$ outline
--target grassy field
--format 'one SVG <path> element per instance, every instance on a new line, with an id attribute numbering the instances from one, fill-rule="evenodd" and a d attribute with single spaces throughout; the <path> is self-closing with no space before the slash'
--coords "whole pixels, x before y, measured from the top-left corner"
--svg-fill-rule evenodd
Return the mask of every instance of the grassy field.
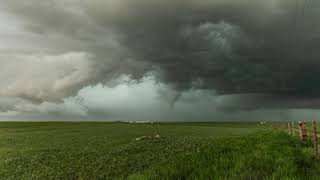
<path id="1" fill-rule="evenodd" d="M 256 123 L 198 123 L 152 124 L 104 123 L 0 123 L 0 179 L 7 179 L 135 179 L 263 179 L 315 179 L 320 176 L 320 161 L 315 158 L 311 146 L 307 144 L 301 144 L 295 137 L 291 137 L 282 132 L 276 131 L 267 125 L 260 125 Z M 161 138 L 156 138 L 157 133 Z"/>

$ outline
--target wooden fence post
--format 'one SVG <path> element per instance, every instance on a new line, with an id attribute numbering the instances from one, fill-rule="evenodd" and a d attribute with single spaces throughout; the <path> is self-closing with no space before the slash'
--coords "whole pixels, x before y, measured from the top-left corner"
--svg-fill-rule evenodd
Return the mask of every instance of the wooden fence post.
<path id="1" fill-rule="evenodd" d="M 291 123 L 289 121 L 288 124 L 288 134 L 291 135 L 292 133 L 291 127 Z"/>
<path id="2" fill-rule="evenodd" d="M 294 122 L 291 122 L 292 132 L 293 136 L 295 136 L 295 133 Z"/>
<path id="3" fill-rule="evenodd" d="M 313 130 L 313 139 L 314 147 L 316 155 L 318 154 L 318 142 L 317 133 L 317 129 L 316 131 L 317 127 L 316 123 L 313 119 L 312 123 L 314 124 L 312 124 Z"/>
<path id="4" fill-rule="evenodd" d="M 302 123 L 303 122 L 299 121 L 299 136 L 302 141 Z"/>
<path id="5" fill-rule="evenodd" d="M 299 121 L 299 126 L 300 138 L 302 141 L 306 141 L 307 140 L 307 136 L 306 123 L 305 121 L 301 122 L 303 121 Z"/>

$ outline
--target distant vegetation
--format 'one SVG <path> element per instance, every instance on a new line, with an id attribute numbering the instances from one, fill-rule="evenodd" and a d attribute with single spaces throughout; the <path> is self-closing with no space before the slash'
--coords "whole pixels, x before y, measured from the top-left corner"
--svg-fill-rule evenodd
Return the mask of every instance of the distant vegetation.
<path id="1" fill-rule="evenodd" d="M 216 123 L 168 124 L 139 124 L 117 123 L 0 123 L 0 179 L 196 179 L 310 179 L 314 179 L 320 176 L 320 161 L 315 158 L 311 144 L 301 144 L 296 137 L 290 136 L 283 132 L 273 130 L 270 126 L 257 123 Z"/>

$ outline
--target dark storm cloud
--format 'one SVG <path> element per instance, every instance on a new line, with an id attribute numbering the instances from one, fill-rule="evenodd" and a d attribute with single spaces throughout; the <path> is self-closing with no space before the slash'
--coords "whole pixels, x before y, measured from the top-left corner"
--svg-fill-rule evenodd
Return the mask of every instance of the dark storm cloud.
<path id="1" fill-rule="evenodd" d="M 2 94 L 32 99 L 39 101 L 55 101 L 76 94 L 77 90 L 89 85 L 93 85 L 100 82 L 104 83 L 122 74 L 130 75 L 132 79 L 141 79 L 146 73 L 151 72 L 156 76 L 156 80 L 170 85 L 180 91 L 184 91 L 192 88 L 213 90 L 219 94 L 244 94 L 245 98 L 232 98 L 228 106 L 241 102 L 248 109 L 260 107 L 273 107 L 279 99 L 283 99 L 282 106 L 287 107 L 318 107 L 320 103 L 298 103 L 308 102 L 308 98 L 318 97 L 320 88 L 320 65 L 319 61 L 320 53 L 316 51 L 320 44 L 320 24 L 317 20 L 320 14 L 320 4 L 316 0 L 308 1 L 307 9 L 303 12 L 304 5 L 300 1 L 284 0 L 215 0 L 209 1 L 183 0 L 158 0 L 154 1 L 146 0 L 131 1 L 127 0 L 94 0 L 88 1 L 72 0 L 68 1 L 56 0 L 47 1 L 35 0 L 26 1 L 12 0 L 2 2 L 2 9 L 19 19 L 24 30 L 42 36 L 50 36 L 55 35 L 67 39 L 69 44 L 62 47 L 57 42 L 53 43 L 48 42 L 48 47 L 56 53 L 85 52 L 91 59 L 85 60 L 81 59 L 80 63 L 85 64 L 79 68 L 73 66 L 76 73 L 70 77 L 63 72 L 59 73 L 55 71 L 49 80 L 60 82 L 59 78 L 64 77 L 60 89 L 44 82 L 38 89 L 26 89 L 23 79 L 10 87 L 10 93 L 3 90 Z M 76 75 L 81 76 L 80 81 L 76 81 Z M 53 56 L 58 58 L 65 55 Z"/>
<path id="2" fill-rule="evenodd" d="M 106 27 L 110 27 L 121 35 L 120 43 L 129 49 L 135 59 L 139 61 L 147 61 L 163 72 L 160 77 L 162 81 L 172 84 L 177 88 L 188 89 L 192 87 L 214 89 L 223 94 L 240 93 L 260 93 L 311 96 L 317 95 L 319 88 L 316 84 L 320 80 L 317 75 L 319 71 L 318 55 L 316 48 L 319 42 L 316 36 L 319 31 L 319 25 L 316 21 L 316 14 L 301 16 L 301 5 L 296 12 L 295 1 L 242 1 L 238 2 L 224 1 L 219 1 L 203 3 L 197 3 L 193 1 L 176 1 L 172 3 L 166 2 L 156 3 L 144 1 L 124 3 L 123 12 L 118 13 L 114 16 L 104 9 L 89 9 L 89 13 L 93 18 Z"/>

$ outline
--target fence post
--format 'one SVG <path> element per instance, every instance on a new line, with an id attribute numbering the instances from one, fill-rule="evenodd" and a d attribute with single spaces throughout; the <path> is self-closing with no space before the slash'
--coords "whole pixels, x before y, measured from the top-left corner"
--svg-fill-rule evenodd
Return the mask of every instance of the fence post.
<path id="1" fill-rule="evenodd" d="M 315 121 L 314 120 L 312 121 L 313 125 L 312 123 L 313 131 L 313 139 L 314 147 L 316 155 L 318 154 L 318 141 L 317 143 L 318 139 L 317 136 L 317 132 L 316 128 L 317 130 L 317 125 Z"/>
<path id="2" fill-rule="evenodd" d="M 306 126 L 306 121 L 303 121 L 302 123 L 302 127 L 303 141 L 306 141 L 308 136 L 308 135 L 307 132 L 308 134 Z"/>
<path id="3" fill-rule="evenodd" d="M 292 133 L 291 127 L 291 123 L 289 121 L 288 124 L 288 134 L 291 135 Z"/>
<path id="4" fill-rule="evenodd" d="M 295 136 L 295 133 L 294 122 L 291 122 L 292 132 L 293 136 Z"/>
<path id="5" fill-rule="evenodd" d="M 299 126 L 300 138 L 302 141 L 306 141 L 307 140 L 307 136 L 306 123 L 305 121 L 301 122 L 303 121 L 299 121 Z"/>
<path id="6" fill-rule="evenodd" d="M 303 122 L 299 121 L 299 136 L 302 141 L 302 136 L 303 138 L 302 133 L 302 123 Z"/>

